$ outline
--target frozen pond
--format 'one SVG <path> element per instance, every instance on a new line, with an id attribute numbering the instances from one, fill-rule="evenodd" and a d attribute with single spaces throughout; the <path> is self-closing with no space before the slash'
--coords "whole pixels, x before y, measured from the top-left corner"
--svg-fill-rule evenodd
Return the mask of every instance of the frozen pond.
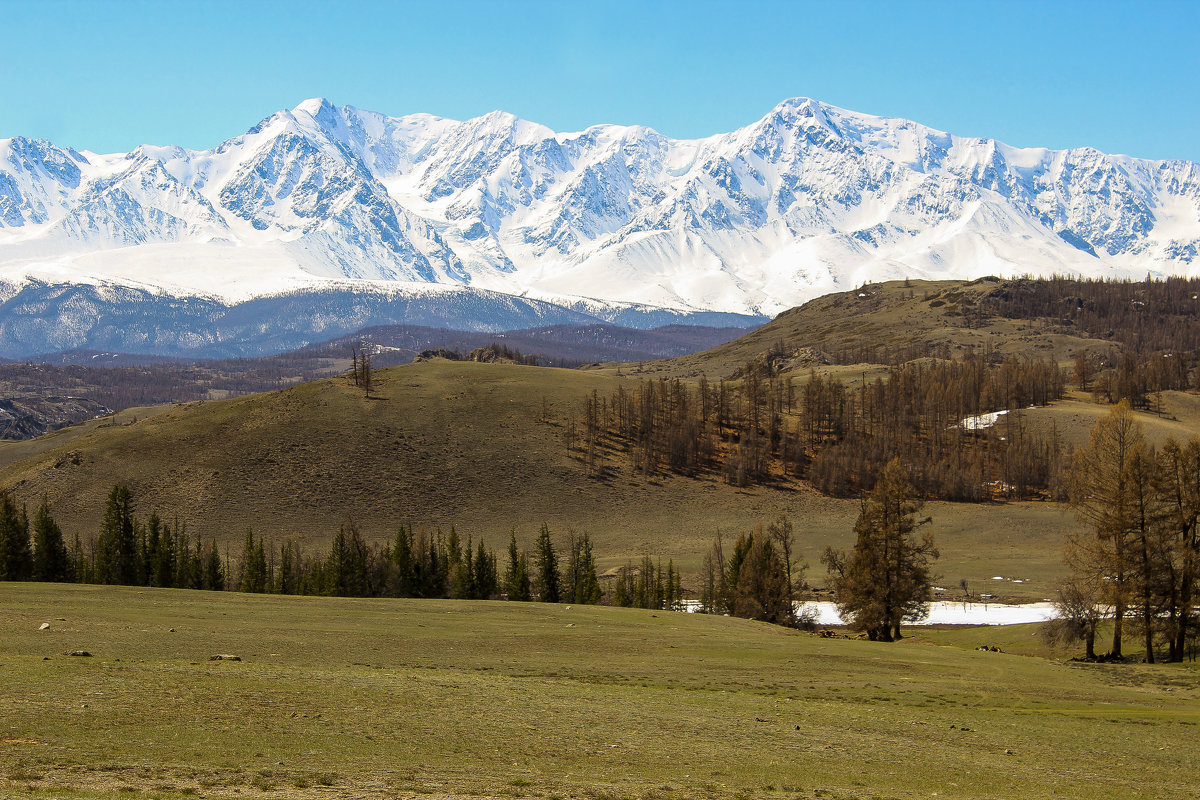
<path id="1" fill-rule="evenodd" d="M 1002 625 L 1041 622 L 1054 617 L 1053 603 L 1045 602 L 1020 604 L 938 601 L 930 604 L 928 617 L 917 623 L 904 623 L 919 625 Z M 834 604 L 828 601 L 797 603 L 799 612 L 815 613 L 815 622 L 819 625 L 841 625 L 842 621 Z M 698 601 L 686 601 L 684 605 L 687 611 L 695 611 L 699 606 Z"/>
<path id="2" fill-rule="evenodd" d="M 1048 602 L 1022 604 L 972 603 L 938 601 L 930 604 L 929 615 L 922 622 L 904 624 L 929 625 L 956 624 L 969 625 L 1001 625 L 1040 622 L 1053 618 L 1054 614 L 1053 604 Z M 815 611 L 818 625 L 840 625 L 842 621 L 835 606 L 831 601 L 803 603 L 801 611 Z"/>

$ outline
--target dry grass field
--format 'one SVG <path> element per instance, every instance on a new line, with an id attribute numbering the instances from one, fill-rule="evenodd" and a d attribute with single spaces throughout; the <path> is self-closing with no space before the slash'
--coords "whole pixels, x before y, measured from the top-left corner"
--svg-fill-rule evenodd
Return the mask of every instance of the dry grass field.
<path id="1" fill-rule="evenodd" d="M 629 364 L 608 364 L 593 368 L 597 371 L 649 377 L 695 377 L 702 373 L 712 379 L 731 376 L 748 362 L 781 345 L 785 357 L 780 366 L 801 376 L 812 367 L 822 368 L 819 356 L 866 347 L 900 351 L 912 345 L 945 346 L 947 354 L 959 358 L 969 347 L 980 353 L 992 349 L 1003 355 L 1050 357 L 1066 365 L 1078 348 L 1110 349 L 1112 343 L 1074 335 L 1060 328 L 1031 321 L 989 317 L 970 327 L 964 325 L 959 311 L 965 306 L 973 306 L 1000 283 L 995 279 L 984 278 L 976 281 L 894 281 L 862 287 L 858 290 L 827 295 L 784 312 L 762 327 L 729 343 L 705 351 L 668 360 Z M 875 363 L 837 367 L 850 381 L 879 368 Z"/>
<path id="2" fill-rule="evenodd" d="M 1179 798 L 1196 796 L 1200 761 L 1200 675 L 1193 665 L 1085 665 L 1061 659 L 975 651 L 982 637 L 1015 649 L 1031 638 L 1029 628 L 923 632 L 896 645 L 821 638 L 764 624 L 722 617 L 565 605 L 279 597 L 110 587 L 0 584 L 0 795 L 13 800 L 147 798 L 571 798 L 591 800 L 698 798 Z M 241 662 L 209 661 L 214 654 L 237 654 Z M 92 657 L 63 655 L 84 648 Z"/>
<path id="3" fill-rule="evenodd" d="M 370 400 L 344 378 L 325 379 L 279 391 L 228 400 L 126 412 L 105 424 L 92 424 L 21 445 L 28 456 L 0 470 L 0 482 L 31 508 L 46 494 L 69 539 L 77 531 L 86 543 L 98 528 L 105 495 L 117 480 L 131 485 L 139 514 L 179 515 L 190 532 L 240 545 L 248 527 L 276 542 L 288 537 L 321 549 L 350 514 L 368 537 L 382 541 L 403 524 L 450 527 L 501 549 L 513 528 L 528 545 L 543 522 L 564 539 L 568 530 L 590 533 L 605 569 L 648 555 L 672 560 L 693 580 L 718 530 L 730 537 L 785 514 L 794 521 L 799 549 L 814 565 L 825 544 L 850 547 L 858 501 L 826 498 L 799 481 L 784 479 L 774 485 L 737 489 L 717 477 L 641 476 L 615 455 L 605 478 L 590 477 L 563 445 L 562 421 L 590 390 L 608 391 L 619 378 L 550 368 L 433 361 L 380 371 Z M 1044 597 L 1058 571 L 1064 530 L 1075 523 L 1055 504 L 1028 502 L 984 505 L 930 503 L 926 509 L 943 553 L 938 569 L 953 587 L 964 577 L 976 586 L 998 575 L 1029 580 L 1004 587 L 1014 597 Z M 544 397 L 553 420 L 540 421 Z"/>

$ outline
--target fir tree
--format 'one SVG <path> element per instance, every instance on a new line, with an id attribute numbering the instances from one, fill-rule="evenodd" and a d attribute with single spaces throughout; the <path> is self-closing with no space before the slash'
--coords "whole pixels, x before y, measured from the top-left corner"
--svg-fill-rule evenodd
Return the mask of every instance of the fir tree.
<path id="1" fill-rule="evenodd" d="M 487 551 L 482 539 L 478 545 L 474 561 L 475 576 L 473 581 L 476 599 L 490 599 L 498 593 L 498 580 L 496 558 L 495 554 Z"/>
<path id="2" fill-rule="evenodd" d="M 406 530 L 402 525 L 398 531 L 393 545 L 390 552 L 391 559 L 394 566 L 395 581 L 394 594 L 399 597 L 412 597 L 416 595 L 417 586 L 413 553 L 413 538 L 411 526 Z"/>
<path id="3" fill-rule="evenodd" d="M 446 551 L 444 538 L 439 527 L 432 537 L 422 528 L 418 532 L 414 542 L 414 552 L 417 564 L 417 596 L 429 598 L 445 598 L 448 575 L 448 557 Z"/>
<path id="4" fill-rule="evenodd" d="M 27 516 L 19 512 L 7 493 L 0 491 L 0 580 L 20 581 L 32 579 L 33 571 L 33 555 L 31 549 Z"/>
<path id="5" fill-rule="evenodd" d="M 614 587 L 614 603 L 620 607 L 630 607 L 635 605 L 635 590 L 633 580 L 633 565 L 628 563 L 619 569 Z"/>
<path id="6" fill-rule="evenodd" d="M 543 524 L 540 529 L 535 551 L 534 564 L 537 576 L 536 583 L 538 598 L 541 602 L 555 603 L 560 601 L 560 581 L 558 557 L 555 551 L 547 524 Z"/>
<path id="7" fill-rule="evenodd" d="M 139 583 L 139 557 L 137 540 L 135 536 L 131 492 L 125 484 L 116 484 L 108 495 L 96 547 L 95 579 L 98 583 L 132 585 Z"/>
<path id="8" fill-rule="evenodd" d="M 176 555 L 175 551 L 176 545 L 170 526 L 164 524 L 157 514 L 152 512 L 147 523 L 147 567 L 146 565 L 147 581 L 150 586 L 170 587 L 175 585 Z"/>
<path id="9" fill-rule="evenodd" d="M 225 572 L 216 541 L 214 540 L 209 542 L 200 561 L 200 588 L 208 590 L 221 591 L 225 589 L 226 578 Z M 201 551 L 200 542 L 197 538 L 197 554 Z"/>
<path id="10" fill-rule="evenodd" d="M 680 579 L 679 575 L 674 569 L 673 560 L 669 560 L 666 582 L 665 610 L 679 610 L 682 597 L 679 583 Z"/>
<path id="11" fill-rule="evenodd" d="M 296 563 L 298 559 L 295 553 L 295 547 L 291 541 L 284 543 L 281 548 L 276 588 L 278 594 L 295 594 L 297 590 L 295 575 Z"/>
<path id="12" fill-rule="evenodd" d="M 822 558 L 831 576 L 837 605 L 844 618 L 851 620 L 853 627 L 866 632 L 871 640 L 890 641 L 900 638 L 900 622 L 920 620 L 927 612 L 932 590 L 929 565 L 939 554 L 929 533 L 919 543 L 914 536 L 916 529 L 929 520 L 917 521 L 916 515 L 923 505 L 916 497 L 906 471 L 898 459 L 893 459 L 884 469 L 868 501 L 863 504 L 855 528 L 857 539 L 852 553 L 848 555 L 827 546 Z"/>
<path id="13" fill-rule="evenodd" d="M 451 570 L 449 591 L 452 598 L 459 599 L 472 599 L 477 595 L 474 583 L 475 573 L 473 562 L 474 556 L 469 537 L 466 547 L 462 549 L 459 559 L 453 559 L 453 550 L 458 548 L 457 537 L 452 527 L 451 532 L 451 540 L 453 544 L 451 559 Z"/>
<path id="14" fill-rule="evenodd" d="M 582 537 L 570 536 L 568 554 L 568 564 L 565 576 L 563 596 L 568 601 L 578 604 L 593 604 L 599 602 L 601 591 L 598 581 L 590 537 L 585 533 Z"/>
<path id="15" fill-rule="evenodd" d="M 368 574 L 368 552 L 355 524 L 351 521 L 341 527 L 335 536 L 326 565 L 326 577 L 327 593 L 338 596 L 363 597 L 371 595 Z"/>
<path id="16" fill-rule="evenodd" d="M 507 599 L 511 601 L 531 601 L 532 590 L 528 570 L 527 558 L 524 552 L 519 551 L 516 542 L 515 531 L 513 531 L 510 538 L 509 555 L 509 563 L 505 578 L 505 586 Z"/>
<path id="17" fill-rule="evenodd" d="M 74 581 L 82 583 L 89 583 L 93 582 L 90 570 L 90 563 L 85 553 L 82 542 L 78 533 L 74 533 L 70 554 L 71 569 Z"/>
<path id="18" fill-rule="evenodd" d="M 250 593 L 263 593 L 267 591 L 267 567 L 264 549 L 261 537 L 256 541 L 252 531 L 248 529 L 244 548 L 242 574 L 240 585 L 240 591 Z"/>
<path id="19" fill-rule="evenodd" d="M 34 580 L 54 582 L 69 582 L 74 580 L 74 566 L 68 553 L 61 530 L 50 514 L 48 506 L 48 499 L 44 496 L 35 516 L 33 528 L 33 563 L 32 576 Z"/>
<path id="20" fill-rule="evenodd" d="M 732 613 L 736 616 L 786 625 L 794 624 L 794 614 L 792 595 L 785 565 L 772 539 L 764 533 L 760 526 L 747 540 L 744 556 L 734 582 Z M 735 551 L 741 549 L 742 542 L 740 538 Z"/>
<path id="21" fill-rule="evenodd" d="M 177 588 L 199 589 L 204 588 L 204 573 L 203 554 L 199 537 L 195 543 L 195 550 L 192 549 L 190 538 L 185 528 L 177 520 L 175 527 L 175 540 L 177 544 L 177 560 L 175 578 L 175 584 Z"/>

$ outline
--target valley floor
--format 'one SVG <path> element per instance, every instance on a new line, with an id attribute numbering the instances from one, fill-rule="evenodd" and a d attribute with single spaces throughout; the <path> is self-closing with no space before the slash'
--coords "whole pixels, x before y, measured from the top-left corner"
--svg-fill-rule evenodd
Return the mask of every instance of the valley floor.
<path id="1" fill-rule="evenodd" d="M 823 638 L 727 617 L 567 605 L 284 597 L 69 585 L 0 584 L 0 650 L 5 691 L 0 693 L 0 795 L 16 798 L 204 797 L 277 798 L 517 797 L 522 798 L 909 798 L 1196 797 L 1200 760 L 1200 674 L 1193 665 L 1084 665 L 1038 650 L 1030 628 L 921 633 L 894 645 Z M 1055 658 L 973 650 L 986 635 L 1012 650 Z M 209 661 L 214 654 L 238 655 L 241 661 Z"/>

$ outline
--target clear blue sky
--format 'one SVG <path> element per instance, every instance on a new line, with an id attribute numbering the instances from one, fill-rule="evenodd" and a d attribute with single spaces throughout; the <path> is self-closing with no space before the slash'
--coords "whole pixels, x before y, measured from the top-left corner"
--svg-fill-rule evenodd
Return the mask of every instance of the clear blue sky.
<path id="1" fill-rule="evenodd" d="M 1070 2 L 1063 0 L 995 2 L 753 2 L 559 0 L 555 2 L 325 2 L 254 0 L 195 2 L 0 0 L 0 136 L 29 135 L 96 152 L 127 150 L 142 142 L 209 148 L 276 111 L 313 96 L 395 115 L 421 111 L 461 119 L 499 108 L 564 132 L 603 122 L 646 124 L 671 137 L 693 137 L 728 131 L 757 120 L 784 98 L 803 95 L 869 114 L 907 117 L 957 134 L 993 137 L 1017 146 L 1084 146 L 1150 158 L 1200 159 L 1200 2 Z"/>

